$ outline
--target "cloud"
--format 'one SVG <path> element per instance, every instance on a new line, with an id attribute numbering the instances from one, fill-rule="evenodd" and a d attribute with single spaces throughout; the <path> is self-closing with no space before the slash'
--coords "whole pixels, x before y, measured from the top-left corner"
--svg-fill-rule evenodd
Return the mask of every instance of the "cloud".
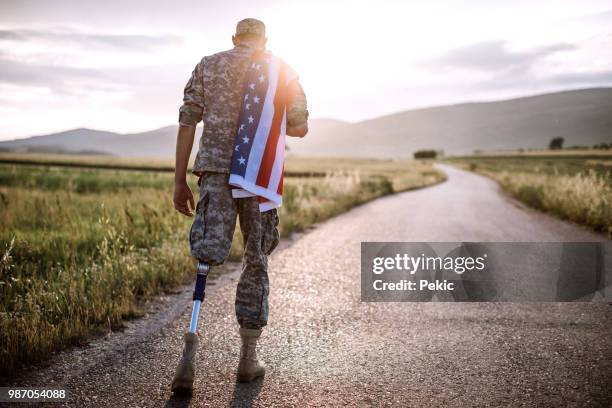
<path id="1" fill-rule="evenodd" d="M 612 86 L 612 70 L 603 70 L 599 71 L 584 72 L 574 71 L 541 77 L 534 76 L 518 77 L 507 76 L 503 77 L 497 77 L 492 79 L 471 84 L 468 88 L 472 89 L 483 90 L 491 92 L 509 90 L 536 90 L 540 88 L 545 89 L 572 89 L 580 87 L 607 87 Z"/>
<path id="2" fill-rule="evenodd" d="M 34 86 L 44 86 L 59 91 L 73 87 L 76 80 L 80 80 L 84 79 L 88 81 L 97 80 L 104 80 L 105 76 L 103 72 L 93 69 L 33 64 L 24 62 L 20 62 L 4 58 L 0 58 L 0 82 Z"/>
<path id="3" fill-rule="evenodd" d="M 475 43 L 467 46 L 453 49 L 434 59 L 426 61 L 420 65 L 435 80 L 420 87 L 403 88 L 408 92 L 424 93 L 428 90 L 433 93 L 440 93 L 448 99 L 454 98 L 459 101 L 467 97 L 476 100 L 480 98 L 495 99 L 531 94 L 589 87 L 612 87 L 612 64 L 592 64 L 592 50 L 597 50 L 598 55 L 602 55 L 600 42 L 607 44 L 606 37 L 596 37 L 602 40 L 594 43 L 584 42 L 579 44 L 557 43 L 520 51 L 511 51 L 505 41 L 491 41 Z M 577 51 L 571 55 L 544 61 L 548 56 L 565 51 Z M 441 71 L 445 75 L 437 75 Z"/>
<path id="4" fill-rule="evenodd" d="M 451 50 L 439 57 L 424 64 L 424 66 L 444 69 L 453 68 L 457 68 L 492 73 L 503 73 L 515 75 L 528 72 L 536 62 L 554 53 L 573 50 L 577 48 L 575 44 L 559 43 L 546 46 L 533 48 L 526 51 L 512 51 L 508 49 L 504 41 L 486 41 Z"/>
<path id="5" fill-rule="evenodd" d="M 572 21 L 580 24 L 595 25 L 599 25 L 603 26 L 608 27 L 611 22 L 612 24 L 612 9 L 611 9 L 597 13 L 588 14 L 573 18 Z"/>
<path id="6" fill-rule="evenodd" d="M 0 29 L 0 83 L 47 88 L 57 93 L 69 94 L 86 90 L 123 91 L 132 90 L 138 86 L 154 86 L 167 83 L 169 73 L 160 68 L 178 64 L 170 62 L 161 63 L 154 61 L 140 64 L 140 57 L 156 53 L 163 46 L 173 46 L 183 42 L 183 38 L 175 35 L 129 34 L 114 34 L 88 33 L 71 28 L 45 30 L 33 29 Z M 130 52 L 131 64 L 124 64 L 124 52 Z M 103 58 L 105 63 L 104 67 L 96 65 L 96 58 Z"/>
<path id="7" fill-rule="evenodd" d="M 126 92 L 139 94 L 167 89 L 182 90 L 184 83 L 192 69 L 191 65 L 176 63 L 129 67 L 95 68 L 88 68 L 60 65 L 42 64 L 11 59 L 0 55 L 0 83 L 19 86 L 47 88 L 55 93 L 63 95 L 76 94 L 91 91 L 116 92 Z"/>
<path id="8" fill-rule="evenodd" d="M 152 50 L 161 46 L 168 46 L 180 44 L 184 41 L 181 36 L 171 35 L 126 34 L 111 34 L 87 33 L 65 28 L 64 29 L 48 30 L 22 29 L 8 29 L 0 30 L 0 41 L 27 42 L 41 41 L 62 44 L 76 44 L 82 47 L 86 47 L 111 48 L 116 50 L 133 51 L 147 51 Z"/>

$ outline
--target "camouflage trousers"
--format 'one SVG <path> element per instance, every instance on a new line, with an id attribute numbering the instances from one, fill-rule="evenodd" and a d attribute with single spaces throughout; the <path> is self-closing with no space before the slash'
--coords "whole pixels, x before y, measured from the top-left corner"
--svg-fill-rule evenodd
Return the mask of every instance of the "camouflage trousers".
<path id="1" fill-rule="evenodd" d="M 233 198 L 231 193 L 232 187 L 228 184 L 229 174 L 205 172 L 199 180 L 200 192 L 193 224 L 189 236 L 192 257 L 213 266 L 222 264 L 229 255 L 238 215 L 244 244 L 242 272 L 236 289 L 235 310 L 239 326 L 250 329 L 259 329 L 267 324 L 268 312 L 269 281 L 267 272 L 268 264 L 267 256 L 275 249 L 279 242 L 279 233 L 277 228 L 279 221 L 276 209 L 260 213 L 257 197 Z"/>

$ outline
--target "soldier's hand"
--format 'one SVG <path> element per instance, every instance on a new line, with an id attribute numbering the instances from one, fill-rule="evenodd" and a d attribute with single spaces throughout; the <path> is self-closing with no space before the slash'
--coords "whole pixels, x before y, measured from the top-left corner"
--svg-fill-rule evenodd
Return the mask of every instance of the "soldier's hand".
<path id="1" fill-rule="evenodd" d="M 287 136 L 303 138 L 308 132 L 308 125 L 306 121 L 305 123 L 295 126 L 290 126 L 288 125 L 286 129 L 286 134 Z"/>
<path id="2" fill-rule="evenodd" d="M 182 214 L 187 216 L 192 217 L 193 215 L 192 211 L 195 210 L 195 204 L 193 194 L 189 186 L 185 183 L 175 183 L 174 194 L 173 200 L 175 209 Z"/>

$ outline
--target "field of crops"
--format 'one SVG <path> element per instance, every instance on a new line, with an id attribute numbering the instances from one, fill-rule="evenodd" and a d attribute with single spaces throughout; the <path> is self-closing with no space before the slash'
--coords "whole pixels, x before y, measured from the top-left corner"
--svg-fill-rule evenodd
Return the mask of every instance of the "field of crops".
<path id="1" fill-rule="evenodd" d="M 188 253 L 187 234 L 191 221 L 175 212 L 171 203 L 173 177 L 166 162 L 140 162 L 136 164 L 120 159 L 95 158 L 90 163 L 83 157 L 37 157 L 21 156 L 17 165 L 15 155 L 0 155 L 0 334 L 0 375 L 9 375 L 18 366 L 44 359 L 50 352 L 81 341 L 91 334 L 120 326 L 123 320 L 140 314 L 139 302 L 185 283 L 193 275 L 193 267 Z M 281 234 L 286 236 L 374 198 L 397 191 L 420 187 L 442 181 L 443 175 L 426 162 L 334 159 L 292 159 L 287 162 L 287 172 L 298 176 L 285 178 L 284 204 L 281 210 Z M 236 231 L 231 258 L 238 261 L 241 253 L 241 236 Z M 193 176 L 190 182 L 195 191 L 195 180 Z"/>
<path id="2" fill-rule="evenodd" d="M 503 188 L 515 197 L 533 208 L 548 212 L 558 217 L 591 227 L 595 230 L 612 236 L 612 151 L 569 151 L 533 152 L 522 154 L 488 155 L 451 158 L 448 162 L 490 177 L 498 181 Z"/>

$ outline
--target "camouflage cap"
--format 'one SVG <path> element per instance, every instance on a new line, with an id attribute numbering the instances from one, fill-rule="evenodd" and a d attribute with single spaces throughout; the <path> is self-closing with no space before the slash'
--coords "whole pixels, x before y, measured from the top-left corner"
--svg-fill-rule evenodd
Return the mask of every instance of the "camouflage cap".
<path id="1" fill-rule="evenodd" d="M 238 22 L 236 27 L 236 31 L 235 35 L 237 36 L 247 34 L 252 34 L 260 36 L 265 38 L 265 25 L 262 21 L 252 18 L 247 18 Z"/>

